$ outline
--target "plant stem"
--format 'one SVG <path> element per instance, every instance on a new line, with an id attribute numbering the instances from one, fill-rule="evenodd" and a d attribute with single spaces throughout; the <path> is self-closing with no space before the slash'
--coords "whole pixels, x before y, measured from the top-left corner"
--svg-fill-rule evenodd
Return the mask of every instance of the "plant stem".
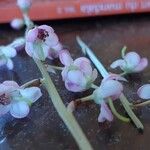
<path id="1" fill-rule="evenodd" d="M 110 107 L 113 114 L 120 120 L 124 122 L 130 122 L 130 119 L 123 116 L 119 114 L 116 110 L 112 100 L 111 99 L 110 97 L 108 100 L 108 102 Z"/>
<path id="2" fill-rule="evenodd" d="M 129 103 L 126 97 L 122 94 L 121 93 L 120 100 L 122 103 L 122 104 L 124 107 L 129 116 L 132 120 L 138 129 L 142 129 L 143 131 L 144 127 L 143 125 L 138 118 L 136 116 L 130 107 Z"/>
<path id="3" fill-rule="evenodd" d="M 147 101 L 137 104 L 131 105 L 131 107 L 140 107 L 148 105 L 150 105 L 150 100 L 147 100 Z"/>
<path id="4" fill-rule="evenodd" d="M 34 60 L 42 74 L 42 76 L 46 79 L 43 81 L 46 88 L 57 111 L 59 115 L 62 119 L 72 134 L 76 141 L 78 145 L 81 150 L 93 150 L 93 149 L 90 144 L 76 120 L 71 112 L 67 111 L 67 110 L 64 104 L 63 103 L 61 98 L 57 91 L 55 86 L 52 81 L 43 64 L 39 60 L 35 59 Z"/>
<path id="5" fill-rule="evenodd" d="M 20 86 L 20 88 L 25 88 L 33 86 L 40 86 L 42 83 L 44 79 L 34 79 Z"/>
<path id="6" fill-rule="evenodd" d="M 96 89 L 98 88 L 98 86 L 94 84 L 93 85 L 92 83 L 91 88 Z"/>
<path id="7" fill-rule="evenodd" d="M 127 72 L 124 72 L 119 74 L 121 76 L 123 76 L 127 74 Z"/>
<path id="8" fill-rule="evenodd" d="M 124 58 L 127 47 L 125 46 L 124 46 L 121 51 L 121 55 L 123 59 Z"/>
<path id="9" fill-rule="evenodd" d="M 93 95 L 90 95 L 82 98 L 80 98 L 74 101 L 79 101 L 83 102 L 90 101 L 93 99 Z"/>
<path id="10" fill-rule="evenodd" d="M 50 68 L 62 71 L 63 69 L 63 67 L 56 66 L 52 65 L 47 65 L 46 63 L 46 68 L 50 67 Z"/>
<path id="11" fill-rule="evenodd" d="M 75 38 L 77 39 L 77 41 L 81 48 L 83 53 L 88 55 L 88 56 L 96 67 L 99 72 L 103 77 L 104 78 L 109 75 L 109 74 L 103 65 L 98 59 L 91 49 L 80 39 L 80 37 Z M 122 93 L 120 97 L 120 100 L 127 113 L 130 117 L 135 125 L 138 129 L 142 129 L 143 130 L 144 128 L 142 124 L 135 114 L 134 113 L 130 107 L 130 105 L 128 104 L 130 104 L 126 97 L 125 97 L 123 93 Z"/>

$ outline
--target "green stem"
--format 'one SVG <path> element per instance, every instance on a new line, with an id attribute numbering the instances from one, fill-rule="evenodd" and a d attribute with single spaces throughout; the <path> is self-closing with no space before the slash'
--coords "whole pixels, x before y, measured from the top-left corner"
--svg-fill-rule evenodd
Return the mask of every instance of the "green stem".
<path id="1" fill-rule="evenodd" d="M 50 67 L 50 68 L 62 71 L 63 69 L 63 67 L 56 66 L 52 65 L 47 65 L 46 63 L 46 68 Z"/>
<path id="2" fill-rule="evenodd" d="M 143 125 L 134 113 L 130 107 L 129 103 L 126 97 L 122 94 L 121 93 L 120 100 L 122 104 L 129 116 L 132 120 L 138 129 L 142 129 L 143 131 L 144 127 Z"/>
<path id="3" fill-rule="evenodd" d="M 35 24 L 31 21 L 29 15 L 28 17 L 28 13 L 23 13 L 23 16 L 25 24 L 27 28 L 26 30 L 28 30 L 28 29 L 33 27 L 34 25 Z"/>
<path id="4" fill-rule="evenodd" d="M 93 85 L 92 83 L 91 88 L 96 89 L 98 88 L 98 86 L 94 84 Z"/>
<path id="5" fill-rule="evenodd" d="M 77 99 L 77 101 L 79 101 L 84 102 L 93 100 L 93 94 L 79 99 Z M 76 101 L 76 100 L 75 100 L 75 101 Z"/>
<path id="6" fill-rule="evenodd" d="M 112 100 L 111 99 L 110 97 L 108 100 L 108 102 L 110 107 L 113 114 L 120 120 L 124 122 L 130 122 L 130 119 L 123 116 L 119 114 L 116 110 Z"/>
<path id="7" fill-rule="evenodd" d="M 127 74 L 127 72 L 124 72 L 118 75 L 123 76 Z"/>
<path id="8" fill-rule="evenodd" d="M 57 111 L 59 115 L 62 119 L 72 134 L 76 141 L 78 145 L 81 150 L 93 150 L 93 149 L 87 139 L 79 125 L 71 112 L 67 111 L 67 110 L 64 104 L 63 103 L 61 98 L 57 91 L 55 86 L 52 81 L 43 64 L 39 60 L 35 59 L 34 60 L 42 74 L 42 76 L 46 79 L 43 81 L 46 88 Z"/>
<path id="9" fill-rule="evenodd" d="M 131 107 L 140 107 L 148 105 L 150 105 L 150 100 L 147 100 L 147 101 L 137 104 L 131 105 Z"/>
<path id="10" fill-rule="evenodd" d="M 108 71 L 106 70 L 104 66 L 96 56 L 93 52 L 80 38 L 81 37 L 77 37 L 77 41 L 81 48 L 83 53 L 88 55 L 91 60 L 96 67 L 99 72 L 103 77 L 104 78 L 109 75 Z M 124 95 L 123 92 L 120 97 L 120 100 L 123 106 L 133 122 L 137 128 L 144 129 L 143 125 L 142 124 L 138 118 L 136 116 L 130 107 L 129 103 L 127 99 Z"/>
<path id="11" fill-rule="evenodd" d="M 127 47 L 125 46 L 124 46 L 121 51 L 121 55 L 123 59 L 124 58 Z"/>

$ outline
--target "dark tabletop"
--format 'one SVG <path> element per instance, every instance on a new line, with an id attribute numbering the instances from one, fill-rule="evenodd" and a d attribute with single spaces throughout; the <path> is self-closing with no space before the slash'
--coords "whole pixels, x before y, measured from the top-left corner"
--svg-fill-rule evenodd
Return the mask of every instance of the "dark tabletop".
<path id="1" fill-rule="evenodd" d="M 118 73 L 120 71 L 112 70 L 109 66 L 112 61 L 120 57 L 120 50 L 125 44 L 128 48 L 128 51 L 135 50 L 142 56 L 146 56 L 150 61 L 150 18 L 148 14 L 144 14 L 142 15 L 134 15 L 107 17 L 91 18 L 80 20 L 73 20 L 46 22 L 46 23 L 54 28 L 64 46 L 70 50 L 73 58 L 76 58 L 83 55 L 82 54 L 79 47 L 75 39 L 76 35 L 79 35 L 93 50 L 110 72 L 114 72 Z M 32 107 L 29 115 L 25 118 L 20 120 L 15 119 L 6 124 L 4 131 L 8 139 L 2 144 L 0 144 L 0 150 L 5 150 L 9 149 L 16 150 L 79 150 L 74 140 L 63 122 L 58 115 L 52 103 L 44 89 L 42 89 L 44 95 Z M 93 103 L 88 103 L 78 107 L 74 114 L 82 128 L 95 150 L 150 150 L 150 107 L 147 106 L 135 111 L 137 115 L 143 123 L 145 128 L 143 134 L 139 133 L 132 124 L 125 124 L 116 119 L 110 124 L 98 124 L 97 119 L 99 112 L 99 106 Z M 4 68 L 0 69 L 0 81 L 9 80 L 16 80 L 20 85 L 30 80 L 37 78 L 41 76 L 39 71 L 31 58 L 27 56 L 25 52 L 21 51 L 13 60 L 14 60 L 15 67 L 13 71 L 9 71 Z M 149 66 L 142 73 L 129 76 L 127 76 L 129 83 L 125 83 L 124 93 L 130 101 L 135 101 L 139 99 L 136 94 L 137 89 L 142 85 L 150 82 L 150 69 Z M 68 92 L 65 88 L 60 75 L 60 71 L 55 74 L 50 74 L 66 106 L 71 100 L 88 95 L 92 90 L 81 93 L 76 93 Z M 23 35 L 23 31 L 14 31 L 7 25 L 0 25 L 0 45 L 9 43 L 16 37 Z M 118 100 L 115 102 L 117 110 L 125 115 L 124 111 Z M 102 77 L 100 75 L 96 81 L 97 86 L 100 82 Z M 48 61 L 52 64 L 59 65 L 58 61 Z"/>

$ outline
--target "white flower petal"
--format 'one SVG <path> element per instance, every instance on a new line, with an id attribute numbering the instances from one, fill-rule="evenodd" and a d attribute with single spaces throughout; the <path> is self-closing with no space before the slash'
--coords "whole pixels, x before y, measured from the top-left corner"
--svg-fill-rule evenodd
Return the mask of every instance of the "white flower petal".
<path id="1" fill-rule="evenodd" d="M 73 70 L 69 71 L 67 76 L 67 80 L 73 83 L 79 84 L 80 85 L 84 87 L 86 84 L 86 80 L 82 72 L 78 70 Z"/>
<path id="2" fill-rule="evenodd" d="M 127 64 L 129 67 L 130 68 L 134 69 L 134 67 L 136 67 L 140 62 L 140 56 L 135 52 L 130 52 L 126 54 L 124 58 L 127 63 Z"/>
<path id="3" fill-rule="evenodd" d="M 11 58 L 11 57 L 15 57 L 17 53 L 16 52 L 15 48 L 14 48 L 10 46 L 6 46 L 1 49 L 2 51 L 5 56 Z"/>
<path id="4" fill-rule="evenodd" d="M 29 109 L 30 111 L 29 107 L 27 103 L 23 101 L 19 101 L 21 102 L 16 102 L 11 105 L 10 113 L 13 117 L 18 118 L 22 118 L 26 117 L 29 113 Z"/>
<path id="5" fill-rule="evenodd" d="M 109 66 L 114 69 L 115 68 L 120 67 L 124 64 L 124 60 L 123 59 L 119 59 L 115 61 Z"/>
<path id="6" fill-rule="evenodd" d="M 138 89 L 137 93 L 140 98 L 145 99 L 150 99 L 150 84 L 146 84 L 144 85 Z"/>
<path id="7" fill-rule="evenodd" d="M 10 106 L 10 104 L 8 105 L 0 105 L 0 117 L 8 112 L 9 112 L 11 104 Z"/>
<path id="8" fill-rule="evenodd" d="M 106 120 L 111 121 L 109 122 L 113 121 L 113 116 L 110 110 L 105 102 L 104 101 L 101 105 L 100 113 L 98 118 L 98 122 L 104 122 Z"/>
<path id="9" fill-rule="evenodd" d="M 62 64 L 66 66 L 70 66 L 73 62 L 73 60 L 70 55 L 70 53 L 66 50 L 61 50 L 59 54 L 59 58 Z"/>
<path id="10" fill-rule="evenodd" d="M 26 98 L 33 103 L 39 99 L 42 95 L 40 88 L 36 87 L 32 87 L 28 88 L 22 89 L 21 88 L 20 93 L 22 96 L 22 97 Z"/>
<path id="11" fill-rule="evenodd" d="M 123 90 L 123 87 L 121 83 L 115 80 L 106 80 L 108 81 L 104 82 L 101 84 L 99 92 L 100 92 L 100 96 L 101 94 L 103 98 L 106 98 L 117 95 L 120 95 Z"/>
<path id="12" fill-rule="evenodd" d="M 13 66 L 13 61 L 10 59 L 7 60 L 7 64 L 6 64 L 8 69 L 11 70 L 13 69 L 14 65 Z"/>

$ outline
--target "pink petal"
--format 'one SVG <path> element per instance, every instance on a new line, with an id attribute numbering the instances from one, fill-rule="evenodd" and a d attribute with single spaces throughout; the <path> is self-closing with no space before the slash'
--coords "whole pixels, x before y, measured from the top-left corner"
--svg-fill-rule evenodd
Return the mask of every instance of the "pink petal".
<path id="1" fill-rule="evenodd" d="M 34 52 L 33 43 L 29 42 L 26 42 L 25 47 L 26 53 L 31 57 L 35 56 L 34 55 Z"/>
<path id="2" fill-rule="evenodd" d="M 53 49 L 58 52 L 58 51 L 62 50 L 63 47 L 61 43 L 59 41 L 55 46 L 51 47 Z"/>
<path id="3" fill-rule="evenodd" d="M 123 90 L 123 87 L 121 83 L 115 80 L 109 80 L 107 81 L 102 83 L 100 87 L 100 91 L 103 98 L 107 98 L 113 96 L 120 95 Z"/>
<path id="4" fill-rule="evenodd" d="M 68 104 L 67 109 L 69 112 L 73 112 L 75 109 L 75 105 L 74 101 L 72 101 Z"/>
<path id="5" fill-rule="evenodd" d="M 11 105 L 10 104 L 8 105 L 0 105 L 0 117 L 8 112 L 9 112 Z"/>
<path id="6" fill-rule="evenodd" d="M 142 58 L 140 61 L 140 62 L 136 68 L 135 67 L 133 71 L 135 72 L 139 72 L 145 69 L 148 65 L 148 59 L 146 58 Z"/>
<path id="7" fill-rule="evenodd" d="M 18 84 L 16 82 L 12 81 L 5 81 L 1 84 L 0 85 L 0 95 L 5 94 L 3 93 L 7 94 L 8 92 L 8 94 L 13 91 L 19 88 Z"/>
<path id="8" fill-rule="evenodd" d="M 61 73 L 63 80 L 64 82 L 66 78 L 67 78 L 68 68 L 69 67 L 64 67 L 63 71 Z"/>
<path id="9" fill-rule="evenodd" d="M 70 55 L 70 53 L 66 50 L 61 50 L 59 53 L 59 58 L 62 64 L 66 66 L 70 66 L 73 62 L 73 60 Z"/>
<path id="10" fill-rule="evenodd" d="M 26 41 L 29 42 L 35 42 L 37 38 L 38 34 L 38 28 L 36 27 L 28 31 L 27 35 L 26 36 Z"/>
<path id="11" fill-rule="evenodd" d="M 144 85 L 138 89 L 137 93 L 140 98 L 145 99 L 150 99 L 150 84 L 146 84 Z"/>
<path id="12" fill-rule="evenodd" d="M 54 32 L 54 29 L 51 27 L 47 25 L 41 25 L 37 28 L 41 29 L 46 30 L 46 31 L 52 33 L 50 32 Z"/>
<path id="13" fill-rule="evenodd" d="M 123 81 L 127 82 L 127 80 L 123 77 L 118 74 L 110 73 L 109 74 L 109 75 L 105 77 L 102 81 L 103 82 L 107 81 L 108 80 L 112 80 Z"/>
<path id="14" fill-rule="evenodd" d="M 46 37 L 46 41 L 43 43 L 46 43 L 49 47 L 53 47 L 53 46 L 57 45 L 58 41 L 59 41 L 58 38 L 58 37 L 55 33 L 51 32 L 52 33 L 47 33 L 50 34 Z"/>
<path id="15" fill-rule="evenodd" d="M 90 62 L 87 58 L 83 57 L 79 57 L 81 58 L 77 58 L 74 62 L 74 65 L 79 67 L 80 70 L 84 73 L 86 74 L 84 75 L 88 75 L 91 76 L 92 74 L 92 68 Z"/>
<path id="16" fill-rule="evenodd" d="M 86 86 L 86 80 L 82 72 L 78 70 L 70 70 L 67 75 L 67 80 L 73 83 L 81 85 L 82 87 Z"/>
<path id="17" fill-rule="evenodd" d="M 101 105 L 100 113 L 98 118 L 98 122 L 104 122 L 106 120 L 111 121 L 109 122 L 113 121 L 113 116 L 110 110 L 105 102 L 104 101 Z"/>
<path id="18" fill-rule="evenodd" d="M 16 102 L 12 104 L 10 111 L 10 113 L 13 117 L 18 118 L 22 118 L 26 117 L 29 113 L 29 109 L 30 111 L 29 107 L 27 103 L 23 101 L 18 101 L 20 102 Z"/>
<path id="19" fill-rule="evenodd" d="M 140 62 L 140 56 L 135 52 L 130 52 L 126 54 L 124 58 L 127 63 L 127 65 L 131 66 L 132 68 L 137 66 Z"/>
<path id="20" fill-rule="evenodd" d="M 3 85 L 5 85 L 10 87 L 19 88 L 19 86 L 15 81 L 11 81 L 7 80 L 9 81 L 5 81 L 4 80 Z"/>
<path id="21" fill-rule="evenodd" d="M 81 87 L 79 84 L 73 83 L 69 81 L 65 81 L 65 86 L 67 89 L 68 90 L 74 92 L 81 92 L 85 90 L 85 88 Z"/>
<path id="22" fill-rule="evenodd" d="M 95 68 L 92 73 L 92 81 L 95 81 L 96 77 L 97 79 L 98 73 L 96 69 Z"/>
<path id="23" fill-rule="evenodd" d="M 121 67 L 123 64 L 124 66 L 124 62 L 125 63 L 123 59 L 119 59 L 115 61 L 109 66 L 114 69 L 114 68 Z"/>

